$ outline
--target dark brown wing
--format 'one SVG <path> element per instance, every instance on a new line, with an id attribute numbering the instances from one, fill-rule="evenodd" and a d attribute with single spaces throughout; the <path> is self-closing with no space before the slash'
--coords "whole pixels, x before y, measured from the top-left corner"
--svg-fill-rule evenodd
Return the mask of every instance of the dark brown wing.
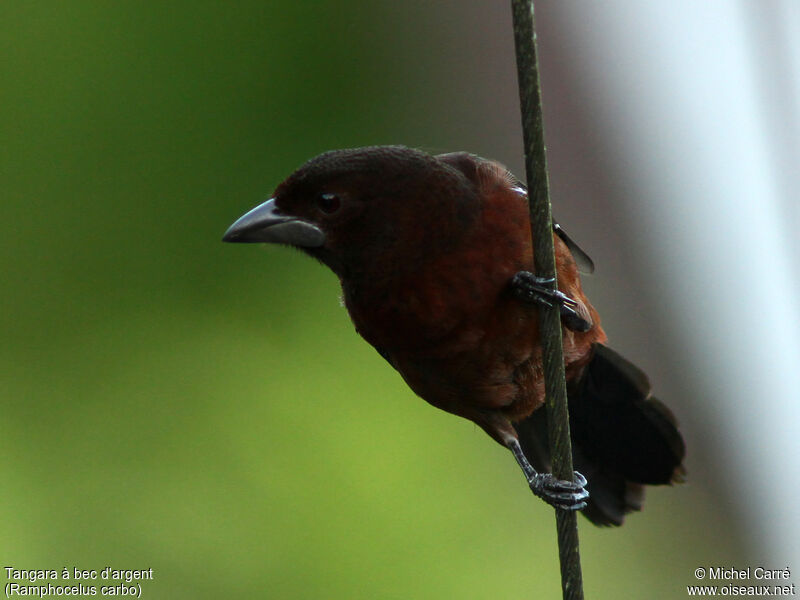
<path id="1" fill-rule="evenodd" d="M 556 234 L 565 244 L 570 251 L 581 273 L 590 274 L 594 272 L 595 268 L 593 261 L 586 252 L 582 250 L 574 240 L 572 240 L 560 225 L 554 221 L 553 224 L 553 229 Z"/>

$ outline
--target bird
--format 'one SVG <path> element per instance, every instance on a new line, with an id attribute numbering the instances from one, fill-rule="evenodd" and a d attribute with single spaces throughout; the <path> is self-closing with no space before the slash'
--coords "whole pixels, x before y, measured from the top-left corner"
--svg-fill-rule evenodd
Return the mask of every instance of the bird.
<path id="1" fill-rule="evenodd" d="M 677 484 L 685 479 L 685 445 L 673 413 L 652 395 L 647 375 L 608 346 L 598 313 L 583 291 L 579 272 L 593 272 L 593 262 L 556 222 L 553 227 L 558 290 L 532 274 L 533 256 L 526 187 L 502 164 L 463 151 L 436 155 L 405 146 L 371 146 L 328 151 L 309 160 L 278 185 L 271 197 L 236 220 L 223 235 L 224 242 L 281 244 L 297 248 L 332 270 L 340 279 L 343 301 L 358 333 L 399 373 L 414 393 L 435 407 L 470 420 L 512 452 L 534 494 L 558 509 L 578 510 L 597 526 L 620 526 L 628 513 L 642 509 L 646 485 Z M 538 310 L 544 304 L 560 307 L 575 480 L 559 480 L 551 474 Z"/>

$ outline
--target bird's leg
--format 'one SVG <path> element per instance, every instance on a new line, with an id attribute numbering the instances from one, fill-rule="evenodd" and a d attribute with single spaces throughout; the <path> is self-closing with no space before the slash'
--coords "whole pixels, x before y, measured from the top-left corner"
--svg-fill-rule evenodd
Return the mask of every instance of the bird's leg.
<path id="1" fill-rule="evenodd" d="M 586 507 L 586 501 L 589 497 L 589 493 L 585 488 L 587 481 L 585 477 L 576 471 L 574 474 L 575 482 L 557 479 L 551 473 L 538 473 L 529 463 L 516 439 L 508 441 L 508 446 L 523 471 L 534 494 L 556 508 L 567 510 L 580 510 Z"/>
<path id="2" fill-rule="evenodd" d="M 527 303 L 536 303 L 547 306 L 558 305 L 561 317 L 566 327 L 574 331 L 583 332 L 588 331 L 593 324 L 578 312 L 579 303 L 553 287 L 554 279 L 540 278 L 527 271 L 518 271 L 511 280 L 512 291 L 516 297 Z"/>

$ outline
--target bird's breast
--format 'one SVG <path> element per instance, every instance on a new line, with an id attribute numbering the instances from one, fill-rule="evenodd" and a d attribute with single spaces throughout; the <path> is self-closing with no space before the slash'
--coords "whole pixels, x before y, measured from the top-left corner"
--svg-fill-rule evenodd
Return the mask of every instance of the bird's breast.
<path id="1" fill-rule="evenodd" d="M 528 267 L 524 244 L 500 237 L 489 244 L 474 244 L 461 251 L 432 259 L 404 277 L 393 276 L 386 286 L 371 285 L 363 289 L 345 289 L 345 300 L 358 332 L 369 342 L 385 354 L 415 392 L 429 402 L 450 412 L 462 414 L 465 408 L 503 408 L 519 402 L 522 395 L 533 403 L 538 395 L 536 368 L 540 362 L 538 352 L 538 314 L 535 309 L 516 300 L 510 292 L 510 281 L 515 273 Z"/>
<path id="2" fill-rule="evenodd" d="M 425 257 L 416 264 L 408 265 L 396 260 L 387 263 L 403 265 L 403 270 L 376 271 L 358 283 L 343 283 L 345 302 L 357 329 L 362 336 L 385 355 L 417 394 L 440 408 L 472 418 L 465 410 L 501 410 L 513 419 L 526 416 L 544 401 L 538 309 L 513 297 L 509 283 L 518 271 L 531 269 L 533 262 L 527 206 L 518 194 L 505 193 L 490 196 L 478 221 L 480 225 L 464 235 L 460 243 L 447 252 Z M 596 323 L 597 317 L 582 292 L 576 266 L 567 247 L 555 236 L 560 289 L 569 295 L 586 302 Z M 593 337 L 604 336 L 597 326 L 589 333 L 564 332 L 565 363 L 570 364 L 587 354 Z"/>

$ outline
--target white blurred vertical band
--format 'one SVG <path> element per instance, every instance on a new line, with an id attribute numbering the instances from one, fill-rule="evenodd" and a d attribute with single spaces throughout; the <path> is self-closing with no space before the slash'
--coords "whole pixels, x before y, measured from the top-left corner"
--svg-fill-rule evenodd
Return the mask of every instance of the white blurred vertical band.
<path id="1" fill-rule="evenodd" d="M 800 3 L 792 0 L 741 3 L 724 0 L 701 2 L 682 0 L 667 3 L 608 0 L 602 3 L 566 2 L 559 10 L 565 34 L 584 63 L 583 82 L 596 103 L 613 150 L 631 160 L 622 174 L 637 194 L 626 199 L 626 209 L 636 227 L 636 247 L 646 253 L 653 279 L 662 282 L 660 297 L 679 338 L 687 340 L 686 350 L 705 394 L 697 399 L 706 428 L 715 428 L 732 474 L 728 497 L 719 501 L 734 504 L 752 538 L 761 542 L 758 557 L 774 568 L 800 569 L 800 512 L 795 504 L 800 496 L 800 281 L 800 243 L 800 173 L 797 105 L 800 57 Z"/>

